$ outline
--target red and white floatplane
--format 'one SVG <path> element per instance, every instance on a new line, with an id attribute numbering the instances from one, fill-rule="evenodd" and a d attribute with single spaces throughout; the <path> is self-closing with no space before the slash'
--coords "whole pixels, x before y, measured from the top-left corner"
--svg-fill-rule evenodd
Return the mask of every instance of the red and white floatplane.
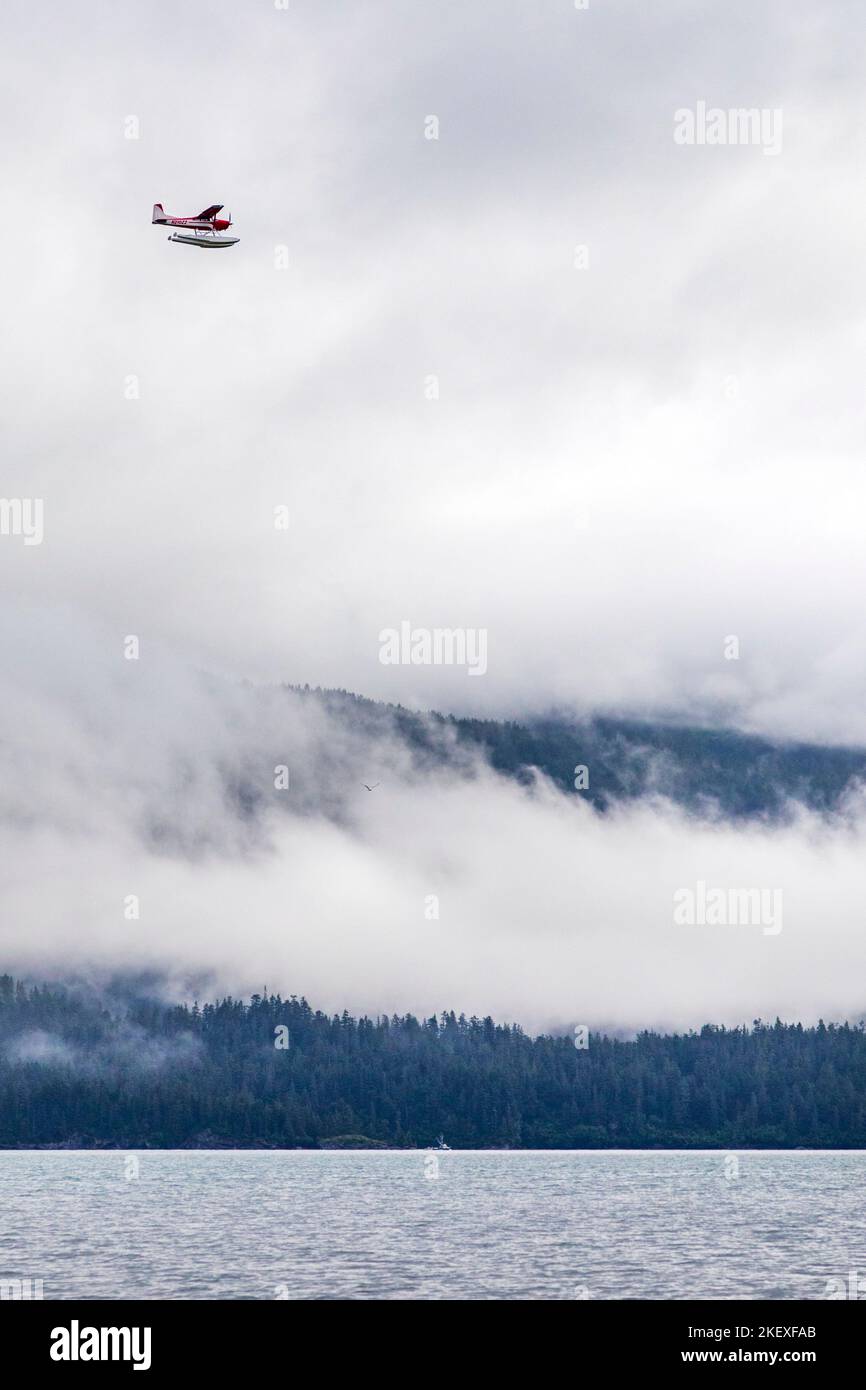
<path id="1" fill-rule="evenodd" d="M 217 215 L 222 211 L 223 205 L 212 205 L 193 217 L 176 217 L 166 214 L 161 203 L 155 203 L 153 209 L 152 224 L 183 229 L 171 234 L 167 240 L 178 243 L 195 246 L 205 249 L 228 247 L 237 243 L 239 238 L 219 234 L 226 232 L 232 225 L 231 217 L 221 218 Z"/>

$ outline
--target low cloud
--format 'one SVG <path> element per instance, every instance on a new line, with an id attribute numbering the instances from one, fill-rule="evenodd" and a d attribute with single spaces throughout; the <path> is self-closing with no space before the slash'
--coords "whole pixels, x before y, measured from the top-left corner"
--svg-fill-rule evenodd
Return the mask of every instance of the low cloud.
<path id="1" fill-rule="evenodd" d="M 516 1020 L 531 1028 L 684 1026 L 776 1016 L 801 1019 L 858 1017 L 863 1010 L 863 940 L 858 905 L 866 838 L 866 813 L 856 795 L 832 821 L 796 808 L 782 826 L 696 818 L 660 796 L 622 805 L 600 816 L 578 793 L 564 794 L 539 777 L 522 787 L 464 754 L 456 765 L 418 757 L 394 732 L 376 731 L 285 689 L 265 692 L 189 671 L 175 654 L 151 652 L 126 663 L 120 642 L 100 628 L 62 628 L 81 656 L 75 667 L 51 662 L 58 621 L 31 616 L 30 648 L 3 679 L 4 903 L 0 950 L 5 968 L 34 976 L 107 978 L 120 972 L 159 972 L 176 995 L 263 990 L 304 993 L 318 1008 L 426 1013 L 446 1008 Z M 779 894 L 778 933 L 759 921 L 715 924 L 709 912 L 692 926 L 675 922 L 676 895 L 701 883 L 710 889 Z M 289 766 L 289 786 L 277 791 L 271 773 L 276 764 Z"/>
<path id="2" fill-rule="evenodd" d="M 6 1058 L 13 1063 L 36 1063 L 48 1065 L 71 1064 L 76 1060 L 74 1050 L 60 1037 L 39 1029 L 25 1030 L 4 1042 L 2 1050 Z"/>

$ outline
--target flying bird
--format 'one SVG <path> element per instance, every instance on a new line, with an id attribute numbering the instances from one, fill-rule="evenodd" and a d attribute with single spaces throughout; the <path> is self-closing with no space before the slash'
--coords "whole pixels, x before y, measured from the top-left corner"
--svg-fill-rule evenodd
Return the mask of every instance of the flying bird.
<path id="1" fill-rule="evenodd" d="M 368 784 L 363 784 L 368 792 L 370 792 L 380 785 L 382 783 L 378 782 L 371 786 Z"/>

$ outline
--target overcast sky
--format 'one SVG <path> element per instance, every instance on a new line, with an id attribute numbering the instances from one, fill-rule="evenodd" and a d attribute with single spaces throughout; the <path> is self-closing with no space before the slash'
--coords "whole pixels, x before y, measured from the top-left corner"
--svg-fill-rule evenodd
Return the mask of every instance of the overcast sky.
<path id="1" fill-rule="evenodd" d="M 739 0 L 729 4 L 546 0 L 291 1 L 38 4 L 5 0 L 0 48 L 3 439 L 0 497 L 44 499 L 44 543 L 0 535 L 0 583 L 16 708 L 29 710 L 29 778 L 51 761 L 70 798 L 87 799 L 111 762 L 112 806 L 91 844 L 125 878 L 124 849 L 110 830 L 125 803 L 116 758 L 91 737 L 124 680 L 123 637 L 138 635 L 156 767 L 198 728 L 194 699 L 179 726 L 172 704 L 195 670 L 256 682 L 317 682 L 422 707 L 510 716 L 556 706 L 725 722 L 778 735 L 865 743 L 863 370 L 866 99 L 862 75 L 866 12 L 855 0 Z M 487 671 L 380 663 L 379 633 L 401 624 L 487 630 Z M 701 104 L 776 112 L 777 147 L 676 143 L 675 112 Z M 474 804 L 449 802 L 454 827 L 476 828 L 479 848 L 529 843 L 555 812 L 491 782 L 487 829 Z M 716 1001 L 699 993 L 716 975 L 710 953 L 695 977 L 662 977 L 647 1015 L 774 1003 L 739 962 Z M 220 201 L 233 213 L 239 246 L 208 254 L 174 244 L 150 221 L 153 202 L 184 215 Z M 399 825 L 417 827 L 414 896 L 424 883 L 426 792 L 414 801 L 406 783 L 380 828 L 368 888 Z M 519 1011 L 519 957 L 506 987 L 481 964 L 466 993 Z M 484 880 L 452 864 L 476 929 L 494 934 L 502 912 L 482 909 Z M 389 990 L 388 1006 L 413 1005 L 430 963 L 417 956 Z M 328 970 L 328 951 L 307 972 L 345 1003 L 353 973 Z M 638 873 L 607 918 L 637 932 Z M 437 1002 L 459 1004 L 454 951 L 443 950 Z M 801 1008 L 810 978 L 806 951 L 778 996 Z M 638 845 L 647 829 L 631 819 L 601 858 Z M 849 1008 L 843 951 L 824 1001 Z M 93 760 L 71 780 L 63 737 Z M 572 899 L 563 879 L 554 916 L 565 933 Z M 634 1015 L 614 994 L 597 1002 L 604 1017 Z M 570 1015 L 539 986 L 532 1011 Z M 777 848 L 800 864 L 811 830 Z M 20 792 L 28 822 L 39 823 L 45 800 Z M 19 885 L 41 875 L 19 844 Z M 694 860 L 674 883 L 701 876 L 701 828 Z M 383 902 L 354 885 L 372 920 Z M 21 736 L 6 708 L 5 750 Z M 561 957 L 552 951 L 543 974 L 555 982 Z M 275 507 L 288 507 L 288 530 L 274 528 Z M 86 919 L 85 900 L 56 917 Z M 141 731 L 141 707 L 118 724 Z M 683 828 L 656 811 L 674 842 Z M 275 937 L 261 926 L 263 965 Z"/>
<path id="2" fill-rule="evenodd" d="M 864 248 L 866 101 L 859 59 L 866 16 L 858 3 L 616 3 L 612 0 L 439 0 L 434 4 L 289 0 L 287 11 L 268 3 L 12 4 L 4 6 L 2 68 L 4 495 L 45 497 L 44 546 L 0 546 L 4 588 L 50 604 L 60 595 L 114 627 L 176 643 L 195 662 L 248 677 L 336 684 L 424 705 L 509 711 L 557 703 L 705 714 L 777 732 L 864 739 L 862 607 Z M 490 667 L 484 680 L 445 668 L 382 667 L 377 634 L 407 618 L 413 625 L 487 628 Z M 706 104 L 783 111 L 782 151 L 674 143 L 674 111 Z M 239 246 L 213 255 L 174 245 L 149 220 L 155 200 L 184 215 L 221 201 L 235 216 Z M 740 637 L 740 661 L 724 661 L 724 637 Z M 289 507 L 289 531 L 274 531 L 273 507 Z M 138 376 L 139 400 L 124 398 L 126 376 Z M 287 246 L 289 269 L 276 270 L 274 247 Z M 588 247 L 589 267 L 575 269 L 575 246 Z M 439 140 L 424 138 L 429 115 L 439 118 Z M 439 377 L 439 400 L 425 398 L 428 376 Z"/>

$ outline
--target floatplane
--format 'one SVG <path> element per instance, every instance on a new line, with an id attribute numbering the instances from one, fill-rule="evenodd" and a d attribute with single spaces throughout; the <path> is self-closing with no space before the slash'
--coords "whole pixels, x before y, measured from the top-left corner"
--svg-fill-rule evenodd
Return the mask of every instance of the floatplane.
<path id="1" fill-rule="evenodd" d="M 184 229 L 173 233 L 168 237 L 169 241 L 206 248 L 216 248 L 232 246 L 238 242 L 240 238 L 217 235 L 228 230 L 232 224 L 230 215 L 224 219 L 218 216 L 224 205 L 212 205 L 193 217 L 177 217 L 166 214 L 160 202 L 153 205 L 152 224 Z"/>

